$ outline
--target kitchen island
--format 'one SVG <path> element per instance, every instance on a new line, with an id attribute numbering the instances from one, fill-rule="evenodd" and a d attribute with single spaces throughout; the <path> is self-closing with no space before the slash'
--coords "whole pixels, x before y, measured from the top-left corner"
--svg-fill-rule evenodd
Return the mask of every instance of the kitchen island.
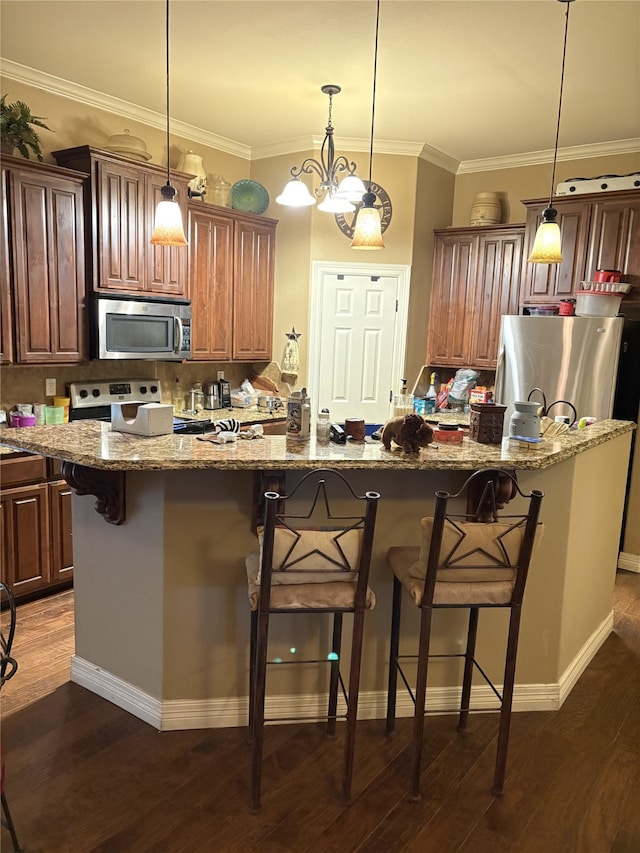
<path id="1" fill-rule="evenodd" d="M 384 716 L 392 579 L 384 558 L 389 545 L 420 543 L 419 519 L 432 511 L 435 489 L 456 490 L 471 470 L 494 466 L 515 470 L 522 490 L 540 489 L 545 493 L 541 517 L 546 531 L 533 559 L 524 605 L 514 709 L 557 709 L 612 628 L 613 589 L 633 423 L 607 420 L 550 441 L 534 452 L 476 443 L 466 438 L 461 445 L 431 445 L 415 455 L 386 449 L 378 442 L 318 445 L 314 438 L 301 444 L 278 435 L 217 446 L 192 435 L 145 438 L 112 432 L 108 424 L 87 421 L 4 432 L 2 444 L 64 460 L 71 484 L 88 493 L 73 495 L 73 509 L 76 615 L 76 645 L 71 678 L 160 729 L 242 725 L 246 724 L 249 622 L 244 555 L 258 546 L 253 527 L 256 473 L 284 472 L 288 482 L 311 468 L 331 467 L 346 472 L 359 494 L 370 488 L 381 493 L 370 578 L 379 604 L 366 620 L 360 707 L 361 716 Z M 326 653 L 330 637 L 323 618 L 305 620 L 303 637 L 293 633 L 295 614 L 273 623 L 271 655 L 286 661 L 294 656 L 317 657 Z M 327 687 L 315 673 L 283 668 L 276 671 L 269 695 L 283 713 L 316 709 Z M 506 614 L 491 611 L 480 619 L 478 659 L 499 684 Z M 460 613 L 439 612 L 434 635 L 434 652 L 460 647 L 466 622 Z M 446 707 L 458 694 L 459 673 L 455 662 L 434 666 L 435 701 Z M 106 477 L 114 494 L 121 494 L 121 516 L 106 523 L 89 485 Z M 479 685 L 472 694 L 474 703 L 487 705 L 486 690 Z M 410 700 L 400 699 L 399 713 L 412 713 Z M 406 626 L 405 640 L 415 638 L 418 612 L 414 625 Z"/>

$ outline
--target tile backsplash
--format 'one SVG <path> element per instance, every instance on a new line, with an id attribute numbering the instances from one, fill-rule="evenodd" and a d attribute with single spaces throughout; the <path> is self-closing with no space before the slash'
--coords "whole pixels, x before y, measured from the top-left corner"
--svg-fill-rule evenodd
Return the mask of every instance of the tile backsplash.
<path id="1" fill-rule="evenodd" d="M 263 370 L 266 364 L 228 363 L 177 363 L 153 361 L 116 361 L 94 360 L 85 364 L 42 366 L 7 365 L 0 370 L 0 407 L 7 411 L 19 403 L 40 403 L 51 402 L 46 393 L 46 380 L 56 378 L 56 395 L 65 396 L 67 385 L 72 382 L 85 382 L 94 379 L 101 381 L 143 378 L 159 379 L 163 402 L 170 403 L 175 382 L 178 376 L 185 393 L 193 382 L 206 382 L 216 380 L 218 371 L 223 370 L 225 378 L 230 382 L 232 388 L 238 387 L 245 378 L 250 378 Z"/>

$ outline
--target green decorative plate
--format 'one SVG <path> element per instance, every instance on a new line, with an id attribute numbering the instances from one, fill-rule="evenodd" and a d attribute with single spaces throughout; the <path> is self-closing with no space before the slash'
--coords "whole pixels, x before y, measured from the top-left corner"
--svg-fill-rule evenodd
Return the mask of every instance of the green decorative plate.
<path id="1" fill-rule="evenodd" d="M 233 185 L 231 189 L 231 202 L 232 208 L 244 212 L 259 214 L 263 214 L 269 205 L 269 196 L 267 191 L 263 185 L 253 180 L 240 180 Z"/>

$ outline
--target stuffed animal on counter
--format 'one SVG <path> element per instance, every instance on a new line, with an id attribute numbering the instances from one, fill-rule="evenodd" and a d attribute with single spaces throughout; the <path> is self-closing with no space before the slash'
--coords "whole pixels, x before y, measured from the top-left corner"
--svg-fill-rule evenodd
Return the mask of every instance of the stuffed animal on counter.
<path id="1" fill-rule="evenodd" d="M 408 414 L 403 416 L 399 416 L 392 418 L 385 423 L 382 434 L 382 441 L 385 448 L 390 451 L 392 441 L 406 452 L 419 452 L 420 448 L 424 447 L 433 442 L 433 430 L 423 417 L 417 414 Z"/>

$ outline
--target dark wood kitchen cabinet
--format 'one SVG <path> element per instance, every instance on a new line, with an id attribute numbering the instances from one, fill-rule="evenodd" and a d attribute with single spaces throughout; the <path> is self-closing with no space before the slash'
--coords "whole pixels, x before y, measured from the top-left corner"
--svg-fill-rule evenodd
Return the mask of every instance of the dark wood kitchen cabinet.
<path id="1" fill-rule="evenodd" d="M 174 298 L 186 297 L 187 290 L 187 248 L 155 246 L 150 244 L 156 207 L 167 178 L 166 169 L 137 162 L 110 152 L 85 146 L 52 152 L 59 165 L 89 174 L 85 207 L 87 234 L 87 277 L 94 291 L 137 295 L 144 294 Z M 171 180 L 186 228 L 188 187 L 190 176 L 171 171 Z"/>
<path id="2" fill-rule="evenodd" d="M 192 359 L 210 361 L 215 360 L 270 361 L 272 348 L 274 262 L 276 221 L 207 204 L 192 202 L 189 206 L 189 293 L 192 303 Z"/>
<path id="3" fill-rule="evenodd" d="M 13 306 L 9 249 L 8 194 L 8 171 L 3 161 L 0 165 L 0 363 L 7 363 L 13 361 L 13 325 L 12 321 L 13 313 Z"/>
<path id="4" fill-rule="evenodd" d="M 496 365 L 501 314 L 517 313 L 518 308 L 524 226 L 516 225 L 501 225 L 435 230 L 434 261 L 426 363 L 433 366 L 472 367 L 479 369 L 494 369 Z"/>
<path id="5" fill-rule="evenodd" d="M 34 454 L 11 454 L 0 459 L 0 475 L 2 483 L 0 494 L 0 577 L 12 590 L 17 600 L 52 592 L 70 584 L 73 572 L 73 556 L 71 522 L 71 490 L 51 461 Z"/>
<path id="6" fill-rule="evenodd" d="M 558 213 L 558 221 L 561 228 L 563 261 L 559 264 L 546 265 L 525 263 L 532 249 L 537 229 L 548 200 L 533 200 L 523 202 L 527 208 L 525 235 L 522 304 L 556 303 L 561 299 L 574 295 L 584 281 L 591 281 L 597 269 L 617 269 L 623 273 L 622 280 L 633 285 L 633 292 L 624 299 L 623 305 L 640 302 L 640 190 L 622 190 L 620 191 L 554 197 L 553 204 Z"/>
<path id="7" fill-rule="evenodd" d="M 603 195 L 595 199 L 593 203 L 591 238 L 587 260 L 585 280 L 592 280 L 597 269 L 606 269 L 621 270 L 623 281 L 632 285 L 632 292 L 624 298 L 623 304 L 640 304 L 640 190 Z"/>
<path id="8" fill-rule="evenodd" d="M 68 170 L 18 158 L 4 157 L 2 172 L 3 186 L 1 234 L 3 259 L 1 277 L 3 318 L 2 325 L 2 360 L 21 364 L 76 363 L 87 360 L 87 313 L 85 295 L 83 190 L 83 176 Z"/>

